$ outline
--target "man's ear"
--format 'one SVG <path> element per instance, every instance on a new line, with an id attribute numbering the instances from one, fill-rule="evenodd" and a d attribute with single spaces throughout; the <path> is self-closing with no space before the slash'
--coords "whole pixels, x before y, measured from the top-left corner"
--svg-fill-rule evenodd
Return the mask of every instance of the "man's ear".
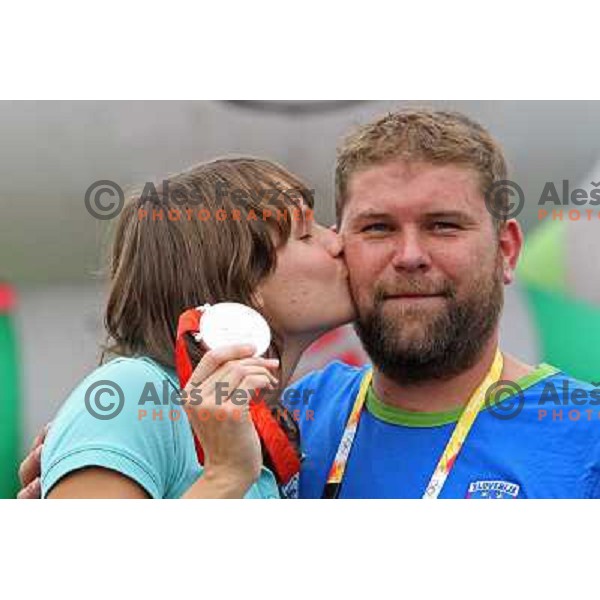
<path id="1" fill-rule="evenodd" d="M 523 233 L 521 227 L 516 219 L 509 219 L 501 227 L 498 235 L 499 239 L 499 246 L 503 262 L 503 280 L 505 285 L 511 284 L 514 279 L 514 272 L 517 266 L 523 244 Z"/>
<path id="2" fill-rule="evenodd" d="M 338 228 L 337 224 L 334 224 L 330 226 L 329 229 L 335 233 L 338 233 Z"/>

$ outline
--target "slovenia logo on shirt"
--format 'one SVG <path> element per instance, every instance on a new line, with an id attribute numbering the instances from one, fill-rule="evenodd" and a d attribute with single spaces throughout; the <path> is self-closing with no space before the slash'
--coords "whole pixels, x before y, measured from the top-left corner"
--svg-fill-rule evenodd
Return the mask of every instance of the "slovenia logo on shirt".
<path id="1" fill-rule="evenodd" d="M 506 499 L 517 498 L 520 489 L 519 485 L 511 482 L 500 480 L 484 480 L 482 481 L 475 481 L 470 483 L 465 498 L 470 499 Z"/>

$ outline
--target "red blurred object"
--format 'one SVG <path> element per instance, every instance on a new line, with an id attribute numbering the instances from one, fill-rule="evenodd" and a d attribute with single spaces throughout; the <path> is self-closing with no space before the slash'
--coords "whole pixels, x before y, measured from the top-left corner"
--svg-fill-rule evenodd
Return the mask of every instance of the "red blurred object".
<path id="1" fill-rule="evenodd" d="M 13 288 L 9 285 L 5 283 L 0 283 L 0 312 L 9 312 L 13 311 L 16 306 L 16 294 Z"/>

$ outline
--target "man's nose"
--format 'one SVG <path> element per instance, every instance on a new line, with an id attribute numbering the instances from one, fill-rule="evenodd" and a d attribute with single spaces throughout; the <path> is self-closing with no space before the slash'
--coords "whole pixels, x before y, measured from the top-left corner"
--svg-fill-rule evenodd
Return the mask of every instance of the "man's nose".
<path id="1" fill-rule="evenodd" d="M 398 241 L 394 251 L 391 263 L 395 269 L 411 271 L 427 269 L 430 265 L 430 258 L 428 253 L 417 233 L 413 232 L 404 232 Z"/>

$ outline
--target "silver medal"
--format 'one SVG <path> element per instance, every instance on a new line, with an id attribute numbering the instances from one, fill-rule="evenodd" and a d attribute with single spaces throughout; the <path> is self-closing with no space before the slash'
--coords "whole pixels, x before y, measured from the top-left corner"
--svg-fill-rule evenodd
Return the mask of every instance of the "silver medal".
<path id="1" fill-rule="evenodd" d="M 262 356 L 270 346 L 271 340 L 271 334 L 269 326 L 263 316 L 255 310 L 243 304 L 226 302 L 212 305 L 207 304 L 197 309 L 203 312 L 200 322 L 200 330 L 196 337 L 197 341 L 202 341 L 210 350 L 225 346 L 241 344 L 252 344 L 256 349 L 255 356 Z"/>

